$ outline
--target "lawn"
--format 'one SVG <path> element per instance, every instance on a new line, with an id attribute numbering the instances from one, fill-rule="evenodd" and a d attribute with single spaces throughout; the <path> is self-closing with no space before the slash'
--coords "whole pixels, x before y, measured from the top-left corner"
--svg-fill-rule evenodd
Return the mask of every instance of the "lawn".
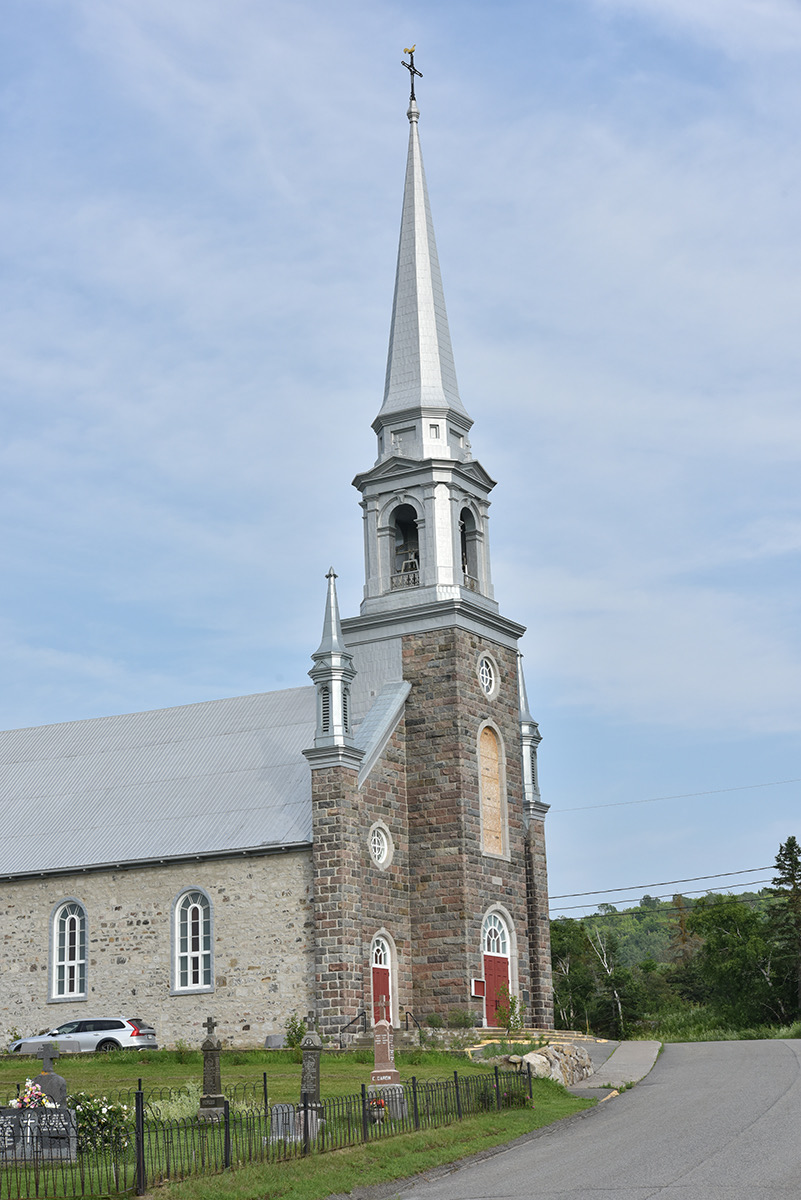
<path id="1" fill-rule="evenodd" d="M 140 1077 L 145 1094 L 154 1089 L 198 1085 L 202 1079 L 202 1054 L 198 1051 L 134 1051 L 125 1050 L 102 1054 L 79 1054 L 62 1056 L 53 1064 L 67 1082 L 68 1092 L 86 1091 L 111 1097 L 118 1091 L 135 1088 Z M 297 1102 L 300 1097 L 300 1052 L 254 1050 L 225 1052 L 220 1056 L 223 1089 L 246 1085 L 260 1089 L 266 1072 L 269 1102 Z M 321 1065 L 321 1096 L 328 1097 L 358 1093 L 362 1084 L 369 1084 L 373 1060 L 372 1051 L 362 1050 L 343 1054 L 323 1053 Z M 468 1058 L 441 1051 L 397 1052 L 396 1061 L 403 1078 L 425 1080 L 452 1077 L 454 1069 L 469 1075 L 491 1072 L 492 1068 L 472 1063 Z M 0 1101 L 15 1094 L 15 1085 L 39 1073 L 42 1060 L 14 1055 L 0 1058 Z"/>

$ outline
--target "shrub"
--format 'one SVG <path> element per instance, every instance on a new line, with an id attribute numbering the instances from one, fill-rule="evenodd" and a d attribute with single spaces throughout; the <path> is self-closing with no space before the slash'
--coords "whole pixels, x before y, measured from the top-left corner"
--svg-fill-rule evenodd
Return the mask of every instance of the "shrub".
<path id="1" fill-rule="evenodd" d="M 126 1148 L 132 1139 L 134 1114 L 126 1105 L 110 1101 L 104 1096 L 100 1097 L 81 1091 L 70 1096 L 67 1101 L 68 1107 L 75 1111 L 76 1117 L 79 1149 L 83 1150 L 110 1147 L 118 1151 Z"/>
<path id="2" fill-rule="evenodd" d="M 448 1017 L 448 1026 L 452 1029 L 468 1029 L 473 1027 L 474 1021 L 473 1015 L 465 1009 L 456 1008 L 450 1010 Z"/>
<path id="3" fill-rule="evenodd" d="M 437 1013 L 431 1013 L 426 1018 L 426 1022 L 429 1027 L 433 1029 L 439 1029 L 443 1028 L 444 1022 L 442 1016 Z"/>
<path id="4" fill-rule="evenodd" d="M 182 1064 L 187 1063 L 193 1053 L 192 1049 L 186 1041 L 182 1039 L 178 1039 L 175 1044 L 175 1061 Z"/>
<path id="5" fill-rule="evenodd" d="M 307 1031 L 307 1026 L 305 1021 L 293 1012 L 288 1019 L 285 1025 L 285 1036 L 287 1046 L 292 1049 L 296 1049 L 300 1047 L 301 1042 Z"/>

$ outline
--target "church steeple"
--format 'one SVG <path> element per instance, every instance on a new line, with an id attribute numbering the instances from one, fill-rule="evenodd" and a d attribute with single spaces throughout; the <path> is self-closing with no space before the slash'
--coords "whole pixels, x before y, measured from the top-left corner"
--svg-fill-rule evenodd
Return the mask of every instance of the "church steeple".
<path id="1" fill-rule="evenodd" d="M 353 481 L 364 497 L 366 577 L 362 616 L 457 601 L 497 612 L 491 581 L 488 533 L 488 496 L 495 483 L 472 457 L 468 436 L 472 423 L 459 395 L 418 129 L 419 112 L 413 90 L 407 111 L 410 129 L 385 388 L 382 406 L 373 424 L 379 442 L 376 465 Z M 413 61 L 404 65 L 418 77 Z"/>
<path id="2" fill-rule="evenodd" d="M 400 439 L 404 455 L 417 458 L 451 456 L 466 458 L 468 429 L 472 423 L 460 399 L 418 130 L 419 111 L 415 99 L 411 98 L 407 115 L 411 123 L 383 405 L 373 426 L 379 438 L 379 458 L 394 451 L 401 431 L 390 429 L 399 416 L 427 416 L 418 429 L 419 437 Z"/>

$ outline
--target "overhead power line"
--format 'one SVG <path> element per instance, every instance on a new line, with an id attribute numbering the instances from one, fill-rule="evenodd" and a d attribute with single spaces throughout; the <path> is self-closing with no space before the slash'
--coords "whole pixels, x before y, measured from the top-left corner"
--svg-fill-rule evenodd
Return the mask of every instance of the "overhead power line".
<path id="1" fill-rule="evenodd" d="M 683 894 L 691 895 L 704 894 L 724 895 L 735 893 L 716 892 L 712 892 L 711 889 L 692 889 Z M 738 886 L 753 886 L 773 882 L 769 879 L 753 881 L 749 884 L 744 883 Z M 561 911 L 571 911 L 577 909 L 589 907 L 585 904 L 580 904 L 573 906 L 565 906 Z M 620 903 L 631 904 L 635 904 L 639 903 L 638 898 L 632 897 L 622 901 Z M 673 894 L 669 893 L 662 896 L 651 897 L 654 899 L 672 899 Z M 607 915 L 601 913 L 585 914 L 588 915 Z M 639 910 L 647 913 L 648 908 Z"/>
<path id="2" fill-rule="evenodd" d="M 609 894 L 627 891 L 632 891 L 652 887 L 671 886 L 675 884 L 705 880 L 759 872 L 772 869 L 772 865 L 753 868 L 674 880 L 654 882 L 647 884 L 632 885 L 628 887 L 598 889 L 577 893 L 553 895 L 549 897 L 550 900 L 604 894 Z"/>
<path id="3" fill-rule="evenodd" d="M 677 799 L 701 797 L 736 792 L 743 790 L 753 790 L 761 788 L 781 786 L 801 781 L 801 777 L 779 781 L 774 781 L 734 787 L 655 797 L 637 800 L 614 802 L 603 804 L 565 808 L 551 808 L 550 817 L 566 812 L 584 811 L 613 807 L 637 805 Z"/>
<path id="4" fill-rule="evenodd" d="M 618 910 L 610 913 L 601 913 L 597 912 L 584 914 L 578 918 L 567 918 L 573 920 L 588 920 L 614 918 L 631 916 L 631 910 Z M 676 907 L 662 908 L 654 911 L 652 915 L 658 916 L 667 915 L 674 913 L 686 912 L 689 910 Z M 748 904 L 758 904 L 762 899 L 761 897 L 737 896 L 741 903 Z M 558 919 L 558 915 L 552 919 Z M 718 895 L 722 893 L 714 893 Z"/>

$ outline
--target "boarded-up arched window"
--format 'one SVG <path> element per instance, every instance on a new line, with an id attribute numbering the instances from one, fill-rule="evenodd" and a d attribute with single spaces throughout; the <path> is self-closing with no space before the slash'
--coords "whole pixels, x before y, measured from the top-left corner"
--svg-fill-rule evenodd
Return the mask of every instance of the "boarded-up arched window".
<path id="1" fill-rule="evenodd" d="M 481 733 L 479 743 L 479 755 L 481 790 L 482 846 L 484 853 L 502 855 L 506 853 L 505 821 L 505 809 L 503 791 L 503 767 L 501 747 L 498 735 L 491 727 L 485 727 Z"/>

